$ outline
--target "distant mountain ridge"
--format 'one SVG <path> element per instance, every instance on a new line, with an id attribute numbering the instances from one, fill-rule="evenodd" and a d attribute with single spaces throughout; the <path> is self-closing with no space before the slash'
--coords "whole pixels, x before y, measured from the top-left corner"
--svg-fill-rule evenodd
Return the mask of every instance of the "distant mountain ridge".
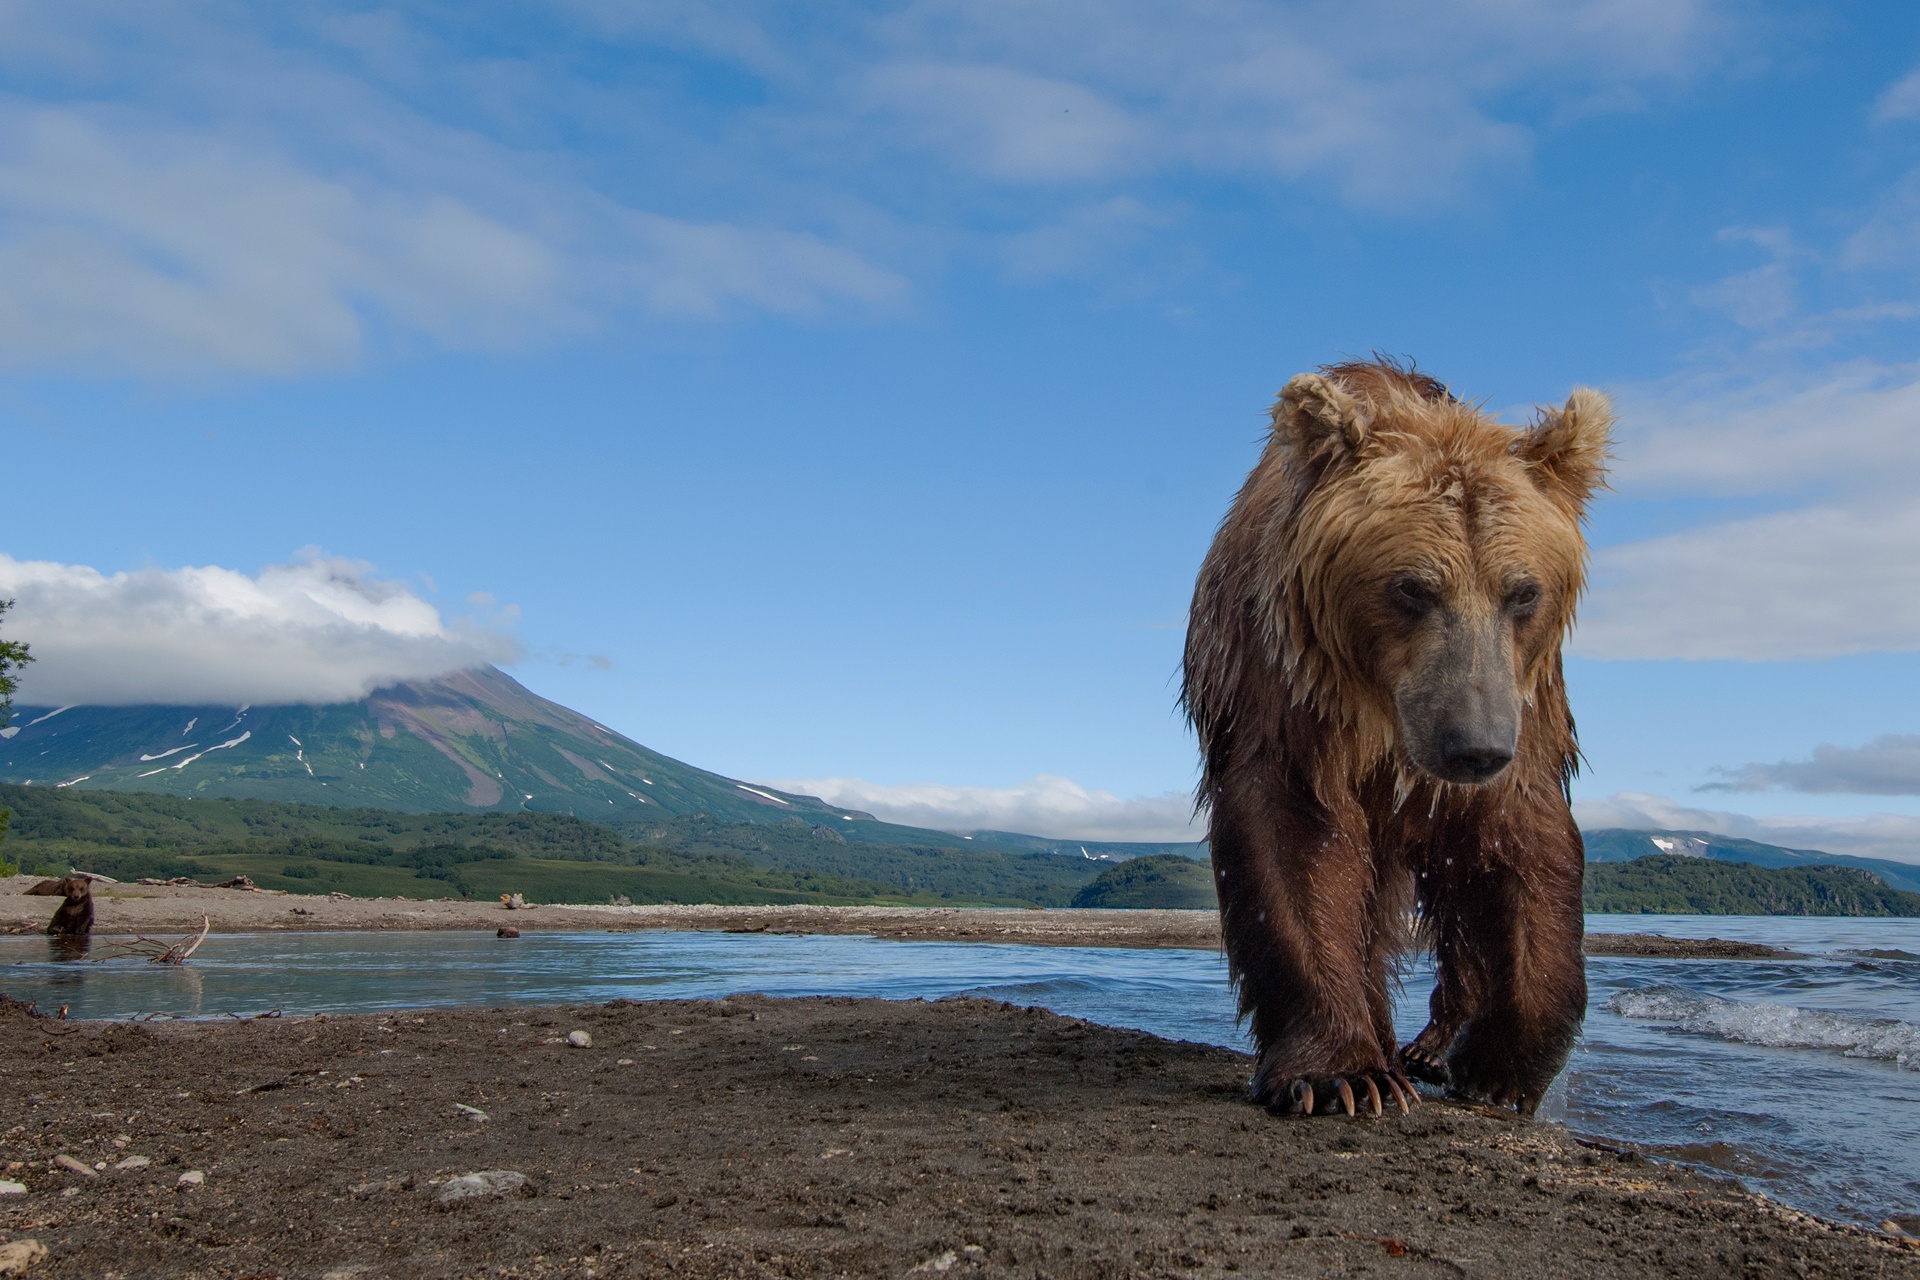
<path id="1" fill-rule="evenodd" d="M 1840 866 L 1873 872 L 1896 890 L 1920 893 L 1920 866 L 1896 861 L 1835 854 L 1818 850 L 1796 849 L 1698 831 L 1636 830 L 1612 828 L 1583 832 L 1588 863 L 1632 862 L 1645 857 L 1668 855 L 1731 863 L 1744 863 L 1765 868 L 1793 868 L 1823 866 Z"/>
<path id="2" fill-rule="evenodd" d="M 1000 831 L 967 836 L 882 822 L 870 814 L 703 770 L 646 747 L 577 712 L 534 694 L 497 668 L 486 667 L 385 687 L 360 702 L 328 705 L 228 706 L 17 706 L 11 726 L 0 732 L 0 783 L 211 798 L 265 800 L 415 813 L 535 812 L 568 814 L 620 829 L 641 830 L 702 813 L 718 823 L 775 825 L 789 819 L 834 827 L 849 841 L 873 844 L 1049 853 L 1108 861 L 1155 853 L 1195 853 L 1198 845 L 1061 840 Z"/>
<path id="3" fill-rule="evenodd" d="M 569 812 L 603 821 L 648 812 L 670 815 L 704 811 L 728 820 L 752 821 L 764 814 L 806 813 L 820 820 L 847 821 L 870 816 L 736 782 L 653 751 L 572 710 L 537 696 L 495 668 L 482 668 L 383 688 L 360 702 L 328 705 L 19 707 L 0 747 L 0 781 L 28 785 L 302 802 L 337 807 L 371 807 L 417 813 L 495 811 Z"/>
<path id="4" fill-rule="evenodd" d="M 718 824 L 832 829 L 852 843 L 888 846 L 1045 853 L 1109 862 L 1158 853 L 1205 859 L 1205 843 L 1080 841 L 991 830 L 965 835 L 882 822 L 870 814 L 703 770 L 646 747 L 570 709 L 535 694 L 491 666 L 380 689 L 361 702 L 316 706 L 17 706 L 11 726 L 0 732 L 0 782 L 41 787 L 288 802 L 413 813 L 566 813 L 646 840 L 747 850 L 741 836 L 677 829 L 700 814 Z M 1772 845 L 1699 831 L 1600 829 L 1584 832 L 1588 862 L 1620 862 L 1667 854 L 1775 868 L 1837 865 L 1872 871 L 1896 889 L 1920 893 L 1920 865 Z"/>

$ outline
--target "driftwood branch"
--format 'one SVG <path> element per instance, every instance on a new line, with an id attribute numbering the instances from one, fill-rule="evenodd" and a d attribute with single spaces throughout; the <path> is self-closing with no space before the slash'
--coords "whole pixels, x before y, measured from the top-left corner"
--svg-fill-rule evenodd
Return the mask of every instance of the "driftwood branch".
<path id="1" fill-rule="evenodd" d="M 210 930 L 210 918 L 203 914 L 203 927 L 198 936 L 193 939 L 190 944 L 184 941 L 171 947 L 151 958 L 149 963 L 183 965 L 205 940 Z"/>
<path id="2" fill-rule="evenodd" d="M 120 944 L 120 956 L 145 955 L 150 963 L 179 965 L 184 964 L 205 940 L 210 931 L 210 918 L 203 913 L 203 927 L 196 936 L 172 942 L 139 936 Z"/>

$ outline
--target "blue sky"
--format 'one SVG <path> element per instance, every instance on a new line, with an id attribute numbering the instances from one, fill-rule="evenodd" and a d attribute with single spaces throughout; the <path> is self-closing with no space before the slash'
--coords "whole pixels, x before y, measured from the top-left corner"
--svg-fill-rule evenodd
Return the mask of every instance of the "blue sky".
<path id="1" fill-rule="evenodd" d="M 1595 583 L 1569 661 L 1589 767 L 1577 793 L 1586 822 L 1701 826 L 1791 843 L 1920 859 L 1920 351 L 1920 9 L 1670 0 L 1152 4 L 927 0 L 841 8 L 578 1 L 546 5 L 0 5 L 0 436 L 7 458 L 0 589 L 21 599 L 7 626 L 42 654 L 22 693 L 36 699 L 348 697 L 367 681 L 498 659 L 531 687 L 690 762 L 937 824 L 1156 837 L 1182 829 L 1194 749 L 1172 706 L 1185 603 L 1212 529 L 1258 450 L 1267 403 L 1291 373 L 1371 348 L 1404 354 L 1513 419 L 1585 382 L 1612 392 L 1622 416 L 1613 491 L 1594 509 Z M 284 657 L 270 678 L 220 659 L 241 650 Z"/>

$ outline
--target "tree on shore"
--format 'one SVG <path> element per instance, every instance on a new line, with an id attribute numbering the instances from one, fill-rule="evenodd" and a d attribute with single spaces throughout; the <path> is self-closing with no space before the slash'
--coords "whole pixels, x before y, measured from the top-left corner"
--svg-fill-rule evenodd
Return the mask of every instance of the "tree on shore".
<path id="1" fill-rule="evenodd" d="M 17 686 L 17 670 L 32 659 L 28 645 L 23 642 L 0 639 L 0 730 L 7 727 L 12 717 L 12 696 Z M 9 809 L 0 806 L 0 843 L 4 842 L 6 831 L 11 814 Z M 11 874 L 15 868 L 0 854 L 0 874 Z M 0 601 L 0 621 L 4 621 L 4 613 L 13 606 L 14 600 Z"/>

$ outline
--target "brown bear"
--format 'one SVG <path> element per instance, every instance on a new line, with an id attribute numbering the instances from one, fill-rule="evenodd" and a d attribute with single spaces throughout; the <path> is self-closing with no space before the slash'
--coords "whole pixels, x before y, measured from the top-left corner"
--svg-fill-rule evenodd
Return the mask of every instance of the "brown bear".
<path id="1" fill-rule="evenodd" d="M 84 951 L 89 943 L 94 920 L 94 906 L 91 894 L 91 881 L 84 876 L 71 876 L 66 878 L 43 880 L 24 892 L 28 895 L 59 896 L 65 899 L 55 912 L 45 933 L 70 947 Z"/>
<path id="2" fill-rule="evenodd" d="M 1225 517 L 1198 577 L 1186 643 L 1182 700 L 1204 755 L 1198 802 L 1206 811 L 1226 955 L 1259 1053 L 1251 1093 L 1275 1112 L 1309 1114 L 1415 1100 L 1409 1074 L 1530 1115 L 1565 1061 L 1585 1012 L 1581 842 L 1567 794 L 1579 757 L 1562 674 L 1561 647 L 1585 581 L 1584 509 L 1603 476 L 1613 414 L 1604 395 L 1582 387 L 1523 431 L 1506 427 L 1414 367 L 1379 358 L 1330 366 L 1289 380 L 1276 403 L 1266 450 Z M 1413 918 L 1434 946 L 1438 971 L 1428 1027 L 1397 1050 L 1387 983 L 1414 937 Z"/>

